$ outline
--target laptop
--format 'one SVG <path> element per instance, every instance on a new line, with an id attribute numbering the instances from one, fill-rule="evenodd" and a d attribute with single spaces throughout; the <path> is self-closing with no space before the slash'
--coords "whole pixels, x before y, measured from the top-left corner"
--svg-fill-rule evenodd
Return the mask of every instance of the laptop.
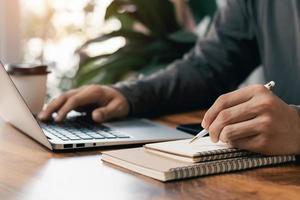
<path id="1" fill-rule="evenodd" d="M 24 134 L 51 150 L 65 150 L 98 147 L 119 145 L 140 144 L 181 139 L 191 138 L 194 136 L 159 124 L 146 119 L 128 119 L 100 124 L 94 123 L 92 119 L 87 115 L 70 117 L 61 123 L 56 123 L 52 121 L 46 122 L 41 122 L 34 117 L 4 67 L 2 63 L 0 63 L 0 89 L 1 93 L 0 104 L 0 117 Z"/>

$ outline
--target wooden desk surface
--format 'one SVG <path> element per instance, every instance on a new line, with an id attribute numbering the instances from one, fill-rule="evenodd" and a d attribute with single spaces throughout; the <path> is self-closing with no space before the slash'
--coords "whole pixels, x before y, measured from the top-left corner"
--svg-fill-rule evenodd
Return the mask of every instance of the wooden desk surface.
<path id="1" fill-rule="evenodd" d="M 0 129 L 0 200 L 13 199 L 31 200 L 58 199 L 102 199 L 106 200 L 113 199 L 131 200 L 140 199 L 244 199 L 300 199 L 300 167 L 292 164 L 275 167 L 263 168 L 228 174 L 211 176 L 167 183 L 163 183 L 140 175 L 134 174 L 126 170 L 117 168 L 101 162 L 99 154 L 100 150 L 89 151 L 76 153 L 53 153 L 44 148 L 18 132 L 7 125 L 2 125 Z M 204 113 L 199 112 L 180 115 L 175 115 L 158 119 L 159 121 L 174 126 L 179 123 L 184 123 L 199 122 Z"/>

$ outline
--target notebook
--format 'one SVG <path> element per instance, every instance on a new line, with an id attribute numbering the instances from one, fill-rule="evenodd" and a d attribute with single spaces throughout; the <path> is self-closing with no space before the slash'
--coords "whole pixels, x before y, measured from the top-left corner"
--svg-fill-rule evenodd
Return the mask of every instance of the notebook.
<path id="1" fill-rule="evenodd" d="M 226 144 L 221 142 L 215 143 L 211 142 L 210 137 L 203 137 L 194 142 L 194 143 L 190 144 L 190 139 L 184 140 L 180 140 L 168 142 L 162 142 L 158 143 L 146 144 L 144 147 L 147 151 L 153 153 L 163 156 L 183 161 L 188 162 L 196 163 L 197 162 L 201 162 L 231 158 L 252 155 L 256 153 L 233 148 L 229 148 Z"/>
<path id="2" fill-rule="evenodd" d="M 218 160 L 196 163 L 185 162 L 151 153 L 146 150 L 142 147 L 138 148 L 106 151 L 102 155 L 102 161 L 110 163 L 140 174 L 162 181 L 167 181 L 195 177 L 228 172 L 242 170 L 270 165 L 272 165 L 294 161 L 296 160 L 295 156 L 269 156 L 251 155 L 246 157 L 230 158 L 231 159 Z"/>

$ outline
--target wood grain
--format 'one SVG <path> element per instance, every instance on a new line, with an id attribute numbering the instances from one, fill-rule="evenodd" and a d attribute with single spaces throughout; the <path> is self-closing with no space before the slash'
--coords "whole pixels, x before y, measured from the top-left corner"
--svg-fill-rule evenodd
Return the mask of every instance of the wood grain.
<path id="1" fill-rule="evenodd" d="M 169 200 L 182 199 L 300 199 L 300 166 L 292 164 L 251 170 L 228 174 L 210 176 L 166 183 L 162 183 L 146 177 L 130 172 L 126 170 L 102 163 L 100 159 L 101 150 L 97 150 L 73 153 L 53 153 L 33 141 L 20 133 L 7 124 L 0 126 L 0 200 L 13 199 L 47 200 L 60 199 L 123 199 L 127 200 L 142 199 L 151 199 L 158 200 L 165 199 Z M 174 115 L 156 119 L 163 123 L 174 127 L 176 124 L 187 123 L 200 122 L 204 113 L 200 111 L 184 114 Z"/>

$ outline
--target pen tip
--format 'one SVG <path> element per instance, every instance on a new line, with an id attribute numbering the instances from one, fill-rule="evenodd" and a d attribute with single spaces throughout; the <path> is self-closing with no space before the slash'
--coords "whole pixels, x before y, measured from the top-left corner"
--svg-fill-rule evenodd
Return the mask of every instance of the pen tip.
<path id="1" fill-rule="evenodd" d="M 198 138 L 196 137 L 192 138 L 189 142 L 189 144 L 190 144 Z"/>

